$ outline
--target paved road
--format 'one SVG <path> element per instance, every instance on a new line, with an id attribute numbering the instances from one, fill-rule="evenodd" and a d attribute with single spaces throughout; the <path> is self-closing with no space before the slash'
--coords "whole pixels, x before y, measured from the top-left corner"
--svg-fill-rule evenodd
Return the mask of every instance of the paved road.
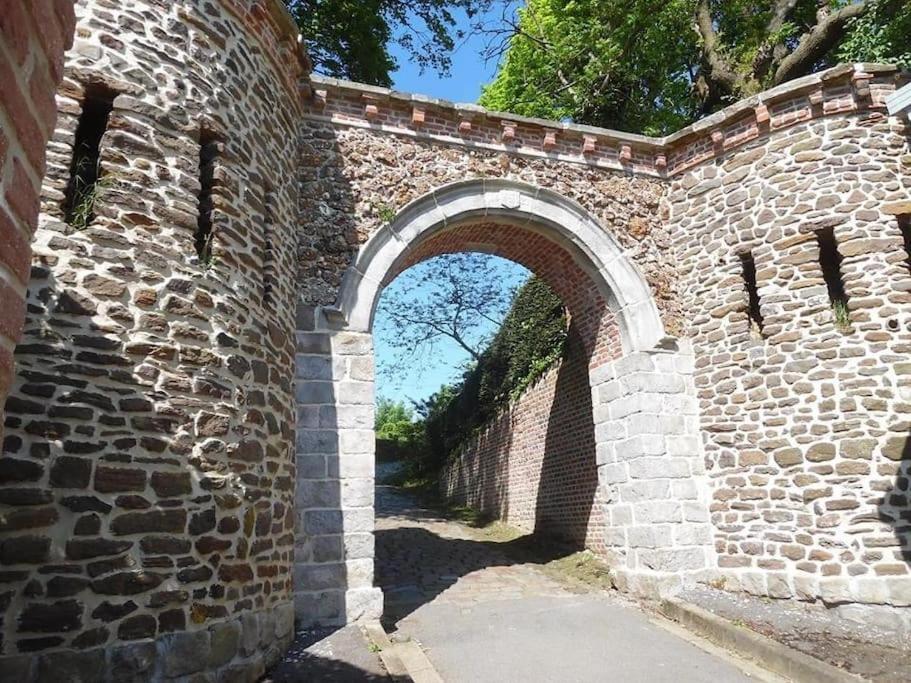
<path id="1" fill-rule="evenodd" d="M 377 583 L 384 589 L 387 605 L 385 620 L 387 629 L 395 629 L 395 639 L 412 638 L 420 643 L 446 683 L 576 682 L 720 683 L 755 681 L 725 659 L 719 659 L 651 622 L 645 614 L 616 595 L 605 593 L 575 594 L 539 570 L 533 562 L 515 560 L 508 544 L 480 541 L 468 527 L 443 519 L 392 488 L 380 486 L 377 490 Z"/>

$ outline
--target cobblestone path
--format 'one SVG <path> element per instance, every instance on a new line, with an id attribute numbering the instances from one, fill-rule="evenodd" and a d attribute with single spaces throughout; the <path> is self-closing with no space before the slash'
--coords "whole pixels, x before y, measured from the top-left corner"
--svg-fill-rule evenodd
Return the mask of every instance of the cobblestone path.
<path id="1" fill-rule="evenodd" d="M 431 600 L 438 604 L 470 605 L 484 602 L 536 596 L 569 597 L 574 595 L 530 564 L 519 563 L 508 551 L 509 544 L 476 540 L 464 525 L 440 517 L 438 513 L 422 507 L 410 496 L 389 486 L 378 486 L 376 490 L 376 582 L 384 591 L 386 607 L 384 619 L 388 627 Z"/>
<path id="2" fill-rule="evenodd" d="M 418 642 L 445 683 L 601 683 L 608 680 L 636 683 L 747 683 L 752 680 L 738 667 L 653 624 L 643 611 L 612 593 L 597 591 L 578 593 L 546 575 L 536 564 L 554 559 L 526 539 L 504 542 L 488 541 L 468 527 L 421 506 L 412 497 L 388 486 L 376 487 L 376 581 L 385 593 L 384 623 L 394 640 Z"/>

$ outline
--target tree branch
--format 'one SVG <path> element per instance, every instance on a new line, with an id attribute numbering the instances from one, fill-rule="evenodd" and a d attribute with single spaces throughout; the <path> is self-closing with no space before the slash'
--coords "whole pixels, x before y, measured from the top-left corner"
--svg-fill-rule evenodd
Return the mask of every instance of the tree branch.
<path id="1" fill-rule="evenodd" d="M 782 60 L 775 73 L 772 83 L 776 85 L 808 73 L 838 42 L 843 35 L 850 20 L 861 16 L 870 9 L 871 3 L 866 0 L 846 6 L 829 14 L 820 11 L 817 24 L 809 31 L 803 35 L 794 51 Z"/>
<path id="2" fill-rule="evenodd" d="M 738 77 L 735 71 L 720 52 L 718 39 L 715 29 L 710 7 L 709 0 L 699 0 L 696 7 L 695 23 L 696 28 L 702 39 L 702 53 L 709 71 L 705 77 L 710 90 L 717 94 L 718 90 L 728 93 L 734 92 L 738 82 Z"/>
<path id="3" fill-rule="evenodd" d="M 753 72 L 756 79 L 761 80 L 766 76 L 774 63 L 783 59 L 786 54 L 786 49 L 780 40 L 772 41 L 775 36 L 780 32 L 788 16 L 796 7 L 798 0 L 779 0 L 775 4 L 773 11 L 766 29 L 767 39 L 760 47 L 753 62 Z"/>

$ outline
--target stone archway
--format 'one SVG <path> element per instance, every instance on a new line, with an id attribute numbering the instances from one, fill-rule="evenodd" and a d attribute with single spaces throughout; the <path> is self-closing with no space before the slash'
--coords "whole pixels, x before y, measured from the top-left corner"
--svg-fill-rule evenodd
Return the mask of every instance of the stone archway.
<path id="1" fill-rule="evenodd" d="M 483 179 L 448 184 L 410 203 L 366 242 L 344 277 L 336 307 L 312 310 L 299 321 L 297 367 L 298 437 L 298 519 L 304 538 L 297 544 L 295 592 L 298 618 L 335 623 L 380 613 L 383 597 L 373 585 L 373 316 L 380 292 L 399 272 L 421 260 L 451 251 L 491 251 L 524 264 L 553 284 L 575 319 L 581 320 L 588 352 L 603 542 L 621 586 L 637 593 L 657 596 L 700 577 L 714 564 L 705 477 L 698 429 L 690 352 L 667 335 L 647 283 L 611 235 L 578 204 L 553 192 L 513 181 Z M 337 550 L 321 556 L 320 547 Z"/>

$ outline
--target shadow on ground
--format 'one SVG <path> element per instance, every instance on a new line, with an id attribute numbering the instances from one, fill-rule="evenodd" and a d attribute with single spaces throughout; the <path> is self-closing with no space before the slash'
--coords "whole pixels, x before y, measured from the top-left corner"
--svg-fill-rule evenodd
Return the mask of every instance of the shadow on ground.
<path id="1" fill-rule="evenodd" d="M 300 683 L 304 682 L 359 683 L 387 682 L 391 680 L 386 674 L 377 655 L 370 651 L 368 642 L 356 625 L 337 628 L 322 628 L 299 631 L 293 643 L 281 661 L 267 675 L 262 683 Z"/>
<path id="2" fill-rule="evenodd" d="M 385 600 L 383 622 L 386 629 L 395 629 L 397 622 L 431 601 L 470 573 L 493 567 L 506 567 L 523 564 L 543 565 L 576 553 L 583 548 L 555 540 L 542 534 L 528 534 L 512 540 L 491 541 L 443 537 L 420 526 L 409 526 L 415 523 L 445 523 L 453 520 L 440 513 L 416 504 L 412 497 L 386 486 L 377 488 L 378 506 L 377 516 L 381 518 L 403 518 L 402 526 L 391 528 L 378 528 L 376 532 L 376 585 L 383 589 Z"/>

